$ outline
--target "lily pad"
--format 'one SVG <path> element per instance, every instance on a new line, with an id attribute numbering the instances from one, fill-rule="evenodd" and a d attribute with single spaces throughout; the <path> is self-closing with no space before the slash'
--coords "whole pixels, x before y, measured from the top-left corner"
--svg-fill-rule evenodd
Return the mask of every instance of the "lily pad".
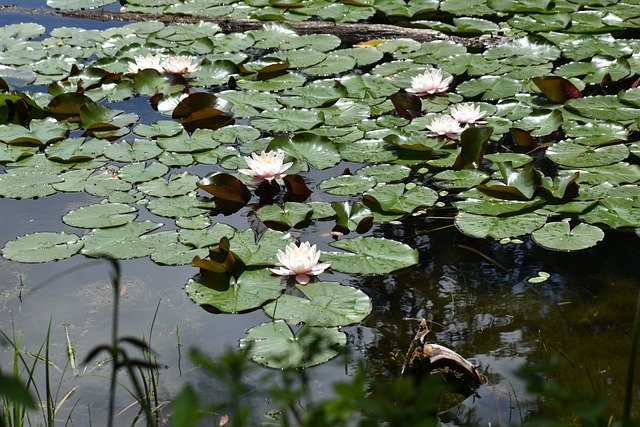
<path id="1" fill-rule="evenodd" d="M 410 213 L 419 208 L 429 207 L 434 205 L 438 199 L 438 194 L 433 190 L 429 188 L 411 183 L 409 184 L 390 184 L 378 185 L 364 194 L 363 199 L 378 205 L 382 211 L 394 213 Z"/>
<path id="2" fill-rule="evenodd" d="M 344 286 L 336 282 L 320 282 L 306 285 L 296 285 L 296 287 L 306 298 L 290 295 L 282 295 L 275 301 L 269 303 L 264 306 L 265 312 L 274 319 L 284 319 L 293 324 L 303 323 L 310 326 L 321 326 L 330 327 L 343 326 L 361 322 L 371 313 L 372 305 L 371 299 L 362 291 L 349 286 Z"/>
<path id="3" fill-rule="evenodd" d="M 65 259 L 77 253 L 82 247 L 83 243 L 75 234 L 65 233 L 55 233 L 47 232 L 30 234 L 20 237 L 15 240 L 7 242 L 5 246 L 2 250 L 2 255 L 6 258 L 15 261 L 29 263 L 37 263 L 53 261 Z"/>
<path id="4" fill-rule="evenodd" d="M 240 347 L 248 352 L 248 356 L 257 363 L 271 368 L 282 369 L 305 368 L 323 363 L 333 358 L 339 354 L 339 348 L 346 345 L 346 335 L 335 328 L 324 328 L 304 326 L 294 334 L 290 327 L 282 320 L 275 321 L 264 323 L 250 329 L 245 337 L 240 340 Z"/>
<path id="5" fill-rule="evenodd" d="M 150 255 L 152 252 L 177 241 L 177 234 L 175 231 L 163 232 L 147 235 L 146 234 L 162 226 L 162 224 L 149 221 L 133 221 L 119 227 L 106 228 L 93 230 L 82 238 L 84 245 L 82 252 L 85 256 L 96 257 L 107 256 L 116 259 L 126 259 L 142 257 Z"/>
<path id="6" fill-rule="evenodd" d="M 349 252 L 322 252 L 321 261 L 332 261 L 332 270 L 355 274 L 382 274 L 387 273 L 414 265 L 418 263 L 418 251 L 405 244 L 395 241 L 382 238 L 368 237 L 359 237 L 351 239 L 342 239 L 329 245 Z"/>
<path id="7" fill-rule="evenodd" d="M 604 238 L 604 232 L 598 227 L 583 223 L 576 225 L 572 230 L 569 223 L 564 221 L 560 221 L 547 224 L 542 228 L 533 232 L 532 237 L 535 242 L 541 246 L 547 249 L 562 251 L 572 251 L 584 249 L 594 246 Z"/>
<path id="8" fill-rule="evenodd" d="M 125 224 L 136 219 L 137 215 L 137 209 L 131 206 L 125 204 L 111 203 L 100 203 L 79 208 L 64 215 L 62 219 L 64 223 L 73 227 L 84 228 L 105 228 L 117 226 Z"/>
<path id="9" fill-rule="evenodd" d="M 529 234 L 543 226 L 546 222 L 547 218 L 545 216 L 534 213 L 529 213 L 504 217 L 489 216 L 472 214 L 465 212 L 459 212 L 455 220 L 456 227 L 463 233 L 473 237 L 482 238 L 490 237 L 498 239 L 521 236 Z"/>
<path id="10" fill-rule="evenodd" d="M 218 290 L 208 286 L 200 281 L 190 279 L 186 286 L 186 292 L 193 301 L 200 305 L 214 307 L 220 311 L 232 313 L 247 311 L 261 306 L 267 301 L 277 298 L 283 291 L 286 286 L 279 276 L 274 276 L 266 269 L 244 271 L 237 280 L 232 277 L 227 289 Z"/>

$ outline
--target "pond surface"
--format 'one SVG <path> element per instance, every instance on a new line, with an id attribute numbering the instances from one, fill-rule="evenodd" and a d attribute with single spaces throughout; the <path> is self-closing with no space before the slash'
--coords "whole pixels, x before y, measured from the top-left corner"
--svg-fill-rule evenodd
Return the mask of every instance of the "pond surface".
<path id="1" fill-rule="evenodd" d="M 442 425 L 517 425 L 531 413 L 545 411 L 517 373 L 523 366 L 543 362 L 552 362 L 545 375 L 577 390 L 587 389 L 599 396 L 613 396 L 612 413 L 621 414 L 634 314 L 639 285 L 637 262 L 640 256 L 637 234 L 609 230 L 605 240 L 592 248 L 570 253 L 543 250 L 528 237 L 506 243 L 463 236 L 448 219 L 428 215 L 377 225 L 365 234 L 403 242 L 419 251 L 419 264 L 406 269 L 381 275 L 351 275 L 335 272 L 328 279 L 363 290 L 372 300 L 374 310 L 361 324 L 345 327 L 351 352 L 364 360 L 370 377 L 381 379 L 397 377 L 406 351 L 418 327 L 417 317 L 433 320 L 431 339 L 467 357 L 490 380 L 473 396 L 441 416 Z M 224 391 L 224 385 L 212 382 L 186 358 L 187 348 L 197 347 L 214 359 L 236 346 L 249 328 L 271 319 L 261 310 L 240 314 L 213 314 L 202 309 L 187 296 L 184 286 L 199 270 L 190 266 L 161 266 L 146 258 L 121 261 L 122 274 L 120 334 L 148 337 L 161 365 L 159 384 L 162 401 L 170 401 L 185 383 L 193 383 L 202 395 L 214 398 Z M 67 333 L 80 359 L 94 347 L 110 340 L 112 300 L 109 265 L 77 254 L 66 260 L 43 264 L 24 264 L 0 258 L 0 329 L 22 331 L 22 346 L 33 351 L 44 341 L 49 323 L 51 327 L 51 354 L 59 367 L 67 361 Z M 103 198 L 84 193 L 59 193 L 36 200 L 0 198 L 1 214 L 0 247 L 20 236 L 40 231 L 77 233 L 78 229 L 65 225 L 60 218 L 73 209 L 99 202 Z M 80 402 L 73 410 L 70 403 L 61 407 L 60 420 L 72 411 L 76 425 L 90 419 L 99 426 L 106 417 L 107 371 L 92 364 L 78 367 L 78 376 L 64 375 L 62 390 L 78 387 L 71 400 Z M 331 395 L 331 383 L 349 377 L 353 368 L 338 358 L 308 370 L 318 398 Z M 0 13 L 0 25 L 32 21 L 51 28 L 73 25 L 102 30 L 119 24 Z M 307 172 L 305 179 L 323 202 L 337 199 L 318 190 L 314 185 L 348 167 L 354 172 L 361 166 L 344 160 L 329 170 Z M 161 119 L 142 97 L 122 104 L 141 115 L 141 122 L 149 124 Z M 251 209 L 246 208 L 233 215 L 212 217 L 241 231 L 251 227 Z M 294 231 L 300 240 L 319 240 L 330 232 L 333 224 L 320 222 L 309 228 Z M 247 399 L 256 407 L 255 420 L 271 409 L 263 390 L 259 386 Z M 219 166 L 199 165 L 172 169 L 202 176 L 224 168 Z M 120 410 L 134 401 L 121 389 L 117 397 Z M 143 208 L 138 219 L 167 222 Z M 547 281 L 529 282 L 541 272 L 550 273 Z M 20 7 L 41 7 L 43 2 L 24 2 Z M 328 250 L 327 239 L 317 242 L 322 250 Z M 129 422 L 135 414 L 130 410 L 122 415 Z M 637 395 L 634 400 L 634 414 L 639 412 Z M 635 387 L 640 383 L 640 373 L 636 370 Z"/>

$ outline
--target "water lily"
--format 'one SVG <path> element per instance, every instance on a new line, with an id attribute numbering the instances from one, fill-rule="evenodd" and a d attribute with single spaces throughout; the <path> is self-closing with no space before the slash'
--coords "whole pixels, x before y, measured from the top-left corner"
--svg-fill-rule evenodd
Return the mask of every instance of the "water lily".
<path id="1" fill-rule="evenodd" d="M 277 258 L 284 267 L 272 268 L 268 268 L 272 273 L 281 276 L 290 276 L 294 275 L 297 282 L 304 285 L 310 281 L 310 276 L 315 276 L 322 273 L 331 266 L 331 262 L 318 263 L 322 251 L 316 249 L 316 245 L 311 246 L 309 242 L 302 242 L 298 247 L 294 242 L 287 245 L 284 251 L 278 249 Z"/>
<path id="2" fill-rule="evenodd" d="M 164 70 L 168 73 L 173 74 L 187 74 L 192 73 L 199 70 L 200 66 L 195 58 L 188 56 L 175 56 L 166 59 L 162 62 L 162 66 Z"/>
<path id="3" fill-rule="evenodd" d="M 272 180 L 281 178 L 285 176 L 284 172 L 290 168 L 293 163 L 284 163 L 284 158 L 285 154 L 282 152 L 271 151 L 267 153 L 263 151 L 261 154 L 252 153 L 251 157 L 244 157 L 249 169 L 238 169 L 238 172 L 255 177 L 247 184 L 257 184 L 266 181 L 271 182 Z"/>
<path id="4" fill-rule="evenodd" d="M 420 96 L 430 95 L 444 92 L 448 89 L 449 84 L 452 80 L 451 76 L 444 79 L 441 69 L 434 69 L 432 70 L 416 76 L 411 79 L 411 88 L 405 90 L 408 92 Z"/>
<path id="5" fill-rule="evenodd" d="M 444 115 L 433 119 L 427 127 L 432 133 L 432 136 L 444 136 L 451 139 L 457 139 L 460 133 L 464 130 L 456 119 L 448 115 Z"/>
<path id="6" fill-rule="evenodd" d="M 134 62 L 129 62 L 128 72 L 133 73 L 137 73 L 145 69 L 152 69 L 156 70 L 161 73 L 164 71 L 163 67 L 161 63 L 163 58 L 159 55 L 154 55 L 150 54 L 148 55 L 134 56 Z"/>
<path id="7" fill-rule="evenodd" d="M 462 124 L 485 124 L 488 122 L 480 120 L 487 112 L 480 111 L 479 107 L 472 104 L 459 104 L 451 107 L 450 113 L 452 117 Z"/>

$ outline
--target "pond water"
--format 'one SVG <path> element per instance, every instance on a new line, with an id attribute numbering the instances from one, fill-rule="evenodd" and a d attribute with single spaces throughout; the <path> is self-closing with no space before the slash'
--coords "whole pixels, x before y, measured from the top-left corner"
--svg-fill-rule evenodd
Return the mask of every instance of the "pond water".
<path id="1" fill-rule="evenodd" d="M 403 220 L 402 224 L 375 225 L 366 235 L 397 240 L 419 250 L 420 263 L 413 267 L 384 275 L 349 275 L 335 272 L 329 279 L 356 287 L 371 297 L 374 311 L 360 325 L 345 327 L 351 352 L 364 361 L 370 376 L 381 380 L 398 376 L 403 356 L 417 329 L 417 318 L 433 319 L 430 338 L 468 358 L 490 380 L 460 405 L 441 416 L 442 425 L 498 425 L 519 424 L 528 412 L 545 411 L 517 373 L 523 366 L 543 362 L 553 362 L 544 375 L 576 390 L 588 389 L 598 396 L 612 396 L 615 415 L 622 411 L 631 334 L 639 283 L 637 268 L 640 250 L 636 234 L 611 231 L 597 247 L 569 253 L 544 250 L 525 237 L 519 242 L 502 243 L 464 236 L 445 218 L 426 216 Z M 161 266 L 144 258 L 121 261 L 122 273 L 120 335 L 148 337 L 161 365 L 159 383 L 161 401 L 171 401 L 184 384 L 193 383 L 201 395 L 214 399 L 224 392 L 225 385 L 210 381 L 187 357 L 187 349 L 197 347 L 214 360 L 237 345 L 248 329 L 270 319 L 261 310 L 240 314 L 211 314 L 191 301 L 183 286 L 199 271 L 191 266 Z M 51 356 L 60 367 L 67 361 L 67 334 L 80 360 L 94 347 L 110 339 L 112 300 L 109 265 L 77 254 L 66 260 L 43 264 L 23 264 L 0 258 L 0 329 L 22 331 L 22 347 L 34 351 L 43 341 L 51 325 Z M 0 247 L 19 236 L 40 231 L 76 233 L 77 229 L 65 225 L 60 218 L 72 209 L 99 202 L 102 198 L 83 193 L 60 193 L 37 200 L 0 198 L 1 223 Z M 79 404 L 64 404 L 58 418 L 63 420 L 71 411 L 76 425 L 90 420 L 100 426 L 106 417 L 107 370 L 92 363 L 78 368 L 78 376 L 66 374 L 61 381 L 63 390 L 79 387 L 70 400 Z M 331 382 L 349 378 L 353 368 L 338 358 L 308 370 L 317 398 L 331 395 Z M 50 29 L 66 25 L 102 30 L 119 24 L 0 13 L 0 25 L 18 22 L 37 22 Z M 141 115 L 143 123 L 153 123 L 161 118 L 143 98 L 122 104 Z M 247 399 L 256 409 L 256 422 L 271 408 L 265 391 L 258 386 Z M 355 172 L 358 164 L 343 162 L 333 168 L 309 173 L 306 181 L 311 186 L 349 166 Z M 333 224 L 322 223 L 296 231 L 301 241 L 328 234 Z M 232 216 L 212 218 L 243 230 L 249 228 L 248 208 Z M 200 165 L 173 169 L 203 176 L 221 167 Z M 134 401 L 123 389 L 118 392 L 118 408 L 123 409 Z M 167 221 L 141 208 L 140 220 Z M 545 282 L 528 282 L 542 271 L 551 275 Z M 26 1 L 20 7 L 42 7 L 42 1 Z M 135 414 L 133 408 L 121 415 L 128 424 Z M 316 189 L 318 197 L 329 202 L 335 198 Z M 637 395 L 634 399 L 634 413 L 639 412 Z M 256 379 L 263 372 L 258 370 L 247 381 Z M 639 369 L 633 384 L 640 384 Z M 319 241 L 322 251 L 329 246 Z"/>

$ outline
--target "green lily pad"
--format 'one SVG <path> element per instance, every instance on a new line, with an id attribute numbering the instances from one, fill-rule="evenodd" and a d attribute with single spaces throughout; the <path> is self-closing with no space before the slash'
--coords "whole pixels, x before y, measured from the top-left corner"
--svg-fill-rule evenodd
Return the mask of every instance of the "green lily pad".
<path id="1" fill-rule="evenodd" d="M 351 239 L 342 239 L 329 245 L 349 252 L 322 252 L 321 261 L 332 261 L 332 270 L 355 274 L 382 274 L 387 273 L 414 265 L 418 263 L 418 251 L 405 244 L 395 241 L 382 238 L 366 237 L 358 237 Z"/>
<path id="2" fill-rule="evenodd" d="M 15 124 L 0 125 L 0 141 L 10 144 L 26 144 L 40 146 L 44 146 L 56 141 L 63 139 L 68 135 L 69 127 L 66 123 L 58 121 L 52 118 L 32 120 L 28 128 Z"/>
<path id="3" fill-rule="evenodd" d="M 186 218 L 201 215 L 216 207 L 215 202 L 207 202 L 198 200 L 195 194 L 192 193 L 173 197 L 163 197 L 152 200 L 146 205 L 148 210 L 153 213 L 160 216 L 172 218 L 178 218 L 182 217 Z"/>
<path id="4" fill-rule="evenodd" d="M 594 148 L 564 141 L 560 141 L 547 149 L 546 154 L 549 159 L 563 166 L 570 167 L 592 167 L 609 165 L 620 162 L 627 158 L 629 154 L 629 149 L 625 146 L 620 144 Z"/>
<path id="5" fill-rule="evenodd" d="M 276 205 L 270 205 L 262 207 L 256 212 L 257 217 L 269 227 L 281 230 L 285 230 L 291 228 L 296 228 L 301 224 L 308 222 L 313 214 L 313 208 L 307 204 L 303 203 L 286 202 L 283 207 Z"/>
<path id="6" fill-rule="evenodd" d="M 547 249 L 562 251 L 572 251 L 584 249 L 594 246 L 604 238 L 604 232 L 598 227 L 583 223 L 576 225 L 572 230 L 569 223 L 564 221 L 560 221 L 547 224 L 540 229 L 533 232 L 532 237 L 537 244 Z"/>
<path id="7" fill-rule="evenodd" d="M 135 162 L 139 162 L 155 158 L 160 155 L 163 151 L 154 141 L 136 139 L 131 143 L 124 141 L 119 142 L 109 146 L 104 149 L 103 154 L 108 158 L 115 161 L 126 163 Z"/>
<path id="8" fill-rule="evenodd" d="M 46 157 L 53 161 L 63 162 L 74 162 L 91 160 L 102 155 L 103 150 L 109 145 L 108 141 L 99 139 L 91 139 L 85 142 L 85 138 L 69 138 L 57 142 L 49 146 L 45 150 Z"/>
<path id="9" fill-rule="evenodd" d="M 191 153 L 210 150 L 216 148 L 220 143 L 213 140 L 213 132 L 209 129 L 197 129 L 190 135 L 185 131 L 184 131 L 176 135 L 165 137 L 161 137 L 156 140 L 158 146 L 167 151 L 182 153 Z"/>
<path id="10" fill-rule="evenodd" d="M 339 354 L 338 348 L 346 345 L 346 335 L 335 328 L 324 328 L 304 326 L 294 334 L 290 327 L 283 320 L 277 320 L 272 322 L 264 323 L 250 329 L 245 337 L 240 340 L 240 347 L 248 352 L 248 356 L 257 363 L 271 368 L 280 369 L 306 368 L 326 362 Z"/>
<path id="11" fill-rule="evenodd" d="M 350 175 L 342 175 L 325 180 L 320 184 L 319 188 L 324 190 L 331 194 L 340 195 L 349 195 L 363 193 L 373 187 L 377 183 L 376 179 L 368 176 Z"/>
<path id="12" fill-rule="evenodd" d="M 166 165 L 156 162 L 148 164 L 140 162 L 138 163 L 131 163 L 121 168 L 118 172 L 118 176 L 123 180 L 127 182 L 134 183 L 146 182 L 163 176 L 170 170 Z"/>
<path id="13" fill-rule="evenodd" d="M 183 229 L 179 231 L 178 239 L 182 243 L 194 247 L 200 248 L 217 245 L 223 237 L 230 239 L 232 239 L 236 232 L 235 228 L 223 223 L 217 223 L 209 228 L 203 229 Z"/>
<path id="14" fill-rule="evenodd" d="M 4 174 L 0 174 L 0 196 L 19 199 L 26 198 L 39 198 L 54 194 L 56 191 L 51 184 L 62 182 L 62 178 L 53 172 L 37 168 L 25 168 L 27 167 L 10 170 Z"/>
<path id="15" fill-rule="evenodd" d="M 378 185 L 372 189 L 363 194 L 363 200 L 374 203 L 378 205 L 382 211 L 394 213 L 410 213 L 419 208 L 430 207 L 434 205 L 438 199 L 437 192 L 429 188 L 411 183 L 409 184 L 390 184 Z"/>
<path id="16" fill-rule="evenodd" d="M 149 221 L 132 221 L 122 226 L 100 229 L 95 229 L 84 236 L 81 240 L 84 244 L 82 250 L 82 254 L 92 257 L 96 257 L 107 256 L 116 259 L 127 259 L 147 256 L 164 246 L 177 242 L 177 233 L 174 231 L 163 232 L 146 235 L 148 233 L 162 226 L 162 224 Z"/>
<path id="17" fill-rule="evenodd" d="M 462 201 L 452 203 L 461 211 L 474 214 L 494 216 L 509 215 L 533 209 L 544 204 L 546 202 L 539 197 L 529 200 L 510 200 L 487 196 L 480 198 L 472 197 Z"/>
<path id="18" fill-rule="evenodd" d="M 322 170 L 333 166 L 339 162 L 341 158 L 339 153 L 336 147 L 329 138 L 319 136 L 309 133 L 298 133 L 292 140 L 284 137 L 275 137 L 267 146 L 266 151 L 283 151 L 289 156 L 293 157 L 301 161 L 307 162 L 316 168 Z"/>
<path id="19" fill-rule="evenodd" d="M 279 276 L 273 276 L 266 268 L 257 270 L 248 270 L 243 272 L 238 279 L 230 278 L 228 289 L 218 290 L 193 279 L 189 280 L 185 289 L 190 298 L 199 305 L 214 307 L 223 312 L 234 313 L 246 311 L 259 307 L 267 301 L 272 300 L 280 296 L 286 286 Z"/>
<path id="20" fill-rule="evenodd" d="M 84 228 L 105 228 L 123 225 L 136 219 L 137 215 L 137 209 L 131 206 L 125 204 L 109 203 L 102 203 L 81 207 L 66 214 L 62 219 L 64 223 L 73 227 Z"/>
<path id="21" fill-rule="evenodd" d="M 290 295 L 282 295 L 275 301 L 269 303 L 264 306 L 265 312 L 274 319 L 284 319 L 293 324 L 303 323 L 310 326 L 319 326 L 330 327 L 343 326 L 361 322 L 371 313 L 372 307 L 371 299 L 363 292 L 350 286 L 344 286 L 336 282 L 319 282 L 306 285 L 296 285 L 296 287 L 306 298 Z"/>
<path id="22" fill-rule="evenodd" d="M 172 197 L 181 195 L 185 195 L 197 189 L 196 183 L 200 180 L 199 176 L 184 172 L 185 173 L 171 175 L 167 181 L 163 178 L 158 178 L 153 180 L 138 184 L 137 188 L 146 194 L 156 197 Z"/>
<path id="23" fill-rule="evenodd" d="M 5 246 L 2 250 L 2 255 L 6 258 L 15 261 L 29 263 L 37 263 L 53 261 L 65 259 L 77 253 L 82 247 L 83 243 L 75 234 L 65 233 L 53 233 L 47 232 L 30 234 L 20 237 L 15 240 L 7 242 Z"/>
<path id="24" fill-rule="evenodd" d="M 466 97 L 474 97 L 482 94 L 482 100 L 493 100 L 507 98 L 516 94 L 522 89 L 522 84 L 518 81 L 514 79 L 488 75 L 490 76 L 483 76 L 478 79 L 474 79 L 461 83 L 457 88 L 458 93 Z"/>
<path id="25" fill-rule="evenodd" d="M 202 258 L 206 257 L 209 252 L 207 248 L 197 248 L 177 242 L 173 242 L 164 247 L 158 248 L 151 253 L 150 257 L 156 264 L 163 265 L 190 265 L 196 256 Z"/>
<path id="26" fill-rule="evenodd" d="M 473 237 L 482 238 L 491 237 L 495 239 L 499 239 L 520 236 L 528 234 L 542 227 L 546 223 L 547 217 L 534 213 L 529 213 L 504 217 L 489 216 L 472 214 L 465 212 L 459 212 L 455 219 L 455 226 L 463 233 Z"/>
<path id="27" fill-rule="evenodd" d="M 464 169 L 458 171 L 448 170 L 435 174 L 433 177 L 437 185 L 443 188 L 454 189 L 464 189 L 474 187 L 490 179 L 490 175 L 488 172 L 478 169 Z"/>
<path id="28" fill-rule="evenodd" d="M 366 166 L 356 171 L 356 175 L 363 176 L 374 177 L 378 183 L 388 183 L 405 179 L 409 177 L 411 170 L 409 167 L 403 165 L 389 164 L 380 164 L 376 165 Z"/>

